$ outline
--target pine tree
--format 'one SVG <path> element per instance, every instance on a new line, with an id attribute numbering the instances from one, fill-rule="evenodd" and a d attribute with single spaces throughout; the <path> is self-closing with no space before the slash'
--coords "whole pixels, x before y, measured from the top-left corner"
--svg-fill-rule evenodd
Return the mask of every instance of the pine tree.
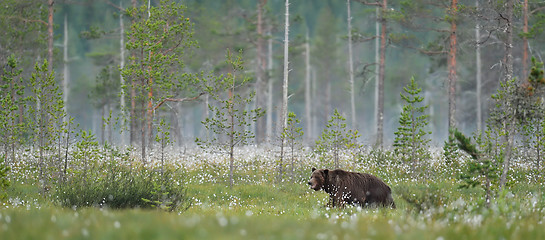
<path id="1" fill-rule="evenodd" d="M 235 91 L 249 81 L 249 78 L 242 78 L 242 81 L 237 79 L 238 72 L 243 70 L 242 52 L 235 58 L 228 52 L 226 62 L 231 66 L 232 72 L 224 76 L 220 76 L 216 83 L 227 87 L 228 97 L 224 98 L 222 93 L 211 92 L 213 98 L 219 103 L 219 107 L 209 104 L 209 109 L 212 113 L 211 116 L 206 118 L 202 123 L 206 129 L 212 131 L 215 135 L 210 137 L 210 139 L 201 139 L 197 138 L 195 141 L 200 147 L 205 148 L 228 155 L 229 159 L 229 186 L 232 187 L 234 182 L 233 176 L 235 159 L 234 150 L 236 146 L 247 144 L 249 140 L 256 136 L 247 128 L 265 113 L 259 108 L 247 111 L 243 108 L 251 103 L 255 93 L 255 91 L 247 96 L 243 96 Z"/>
<path id="2" fill-rule="evenodd" d="M 193 88 L 201 79 L 186 73 L 179 72 L 184 68 L 183 57 L 186 51 L 197 44 L 193 37 L 193 24 L 186 15 L 186 7 L 171 0 L 161 0 L 158 6 L 144 6 L 128 9 L 127 14 L 134 20 L 127 35 L 126 49 L 132 52 L 128 63 L 122 70 L 122 78 L 132 81 L 131 87 L 135 88 L 135 98 L 140 104 L 140 114 L 135 113 L 130 118 L 138 118 L 141 122 L 141 141 L 142 159 L 145 163 L 147 144 L 153 140 L 151 126 L 156 109 L 168 99 L 172 101 L 184 101 L 179 98 L 181 94 L 196 95 L 195 99 L 203 94 L 192 92 Z"/>
<path id="3" fill-rule="evenodd" d="M 14 162 L 15 158 L 16 147 L 22 143 L 25 129 L 24 116 L 21 111 L 21 107 L 25 102 L 23 95 L 25 87 L 20 76 L 23 70 L 19 68 L 19 60 L 18 62 L 13 54 L 7 57 L 7 64 L 0 71 L 0 89 L 2 90 L 0 93 L 0 144 L 2 149 L 2 153 L 7 160 L 11 157 L 11 161 Z"/>
<path id="4" fill-rule="evenodd" d="M 297 152 L 302 148 L 302 142 L 303 132 L 300 126 L 300 121 L 297 117 L 295 113 L 289 112 L 286 126 L 283 130 L 280 136 L 280 146 L 281 150 L 280 157 L 278 167 L 279 176 L 279 180 L 282 180 L 283 171 L 284 167 L 284 159 L 289 160 L 289 164 L 291 168 L 291 176 L 292 182 L 295 178 L 295 161 Z"/>
<path id="5" fill-rule="evenodd" d="M 319 154 L 324 159 L 332 157 L 334 161 L 334 168 L 340 168 L 340 160 L 342 153 L 346 151 L 351 152 L 351 155 L 355 157 L 354 151 L 361 147 L 357 139 L 361 136 L 357 130 L 347 129 L 346 124 L 346 119 L 335 108 L 334 114 L 328 122 L 320 137 L 316 142 L 315 152 Z"/>
<path id="6" fill-rule="evenodd" d="M 402 92 L 400 95 L 405 102 L 399 121 L 400 125 L 395 133 L 394 147 L 394 151 L 398 157 L 400 157 L 403 163 L 410 163 L 413 174 L 417 170 L 417 166 L 422 162 L 430 158 L 430 154 L 428 150 L 428 146 L 430 139 L 426 136 L 432 133 L 425 130 L 426 127 L 429 123 L 429 115 L 424 114 L 429 105 L 423 106 L 422 103 L 425 98 L 419 95 L 422 89 L 420 89 L 412 76 L 409 84 L 404 88 L 405 96 Z"/>

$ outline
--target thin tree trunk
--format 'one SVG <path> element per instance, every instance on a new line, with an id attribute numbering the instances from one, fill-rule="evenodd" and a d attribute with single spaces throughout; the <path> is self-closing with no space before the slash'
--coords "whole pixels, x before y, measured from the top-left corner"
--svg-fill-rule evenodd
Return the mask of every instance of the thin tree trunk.
<path id="1" fill-rule="evenodd" d="M 266 133 L 267 141 L 270 141 L 271 138 L 273 133 L 273 123 L 272 119 L 273 113 L 273 80 L 271 76 L 271 75 L 273 68 L 273 51 L 272 38 L 268 38 L 268 59 L 267 63 L 268 67 L 267 66 L 268 72 L 268 92 L 267 97 L 268 97 L 267 101 L 266 118 L 267 123 L 266 124 Z M 268 35 L 270 36 L 270 29 Z"/>
<path id="2" fill-rule="evenodd" d="M 457 8 L 457 0 L 451 0 L 451 6 L 450 13 L 451 19 L 450 39 L 448 59 L 448 76 L 449 88 L 448 92 L 449 98 L 449 119 L 448 126 L 450 130 L 456 128 L 456 122 L 455 118 L 456 108 L 456 84 L 457 80 L 456 65 L 457 38 L 456 34 L 457 26 L 456 22 Z"/>
<path id="3" fill-rule="evenodd" d="M 482 107 L 481 99 L 482 75 L 481 48 L 480 25 L 478 21 L 475 28 L 476 48 L 476 102 L 477 108 L 476 112 L 477 116 L 477 131 L 480 132 L 482 131 L 482 110 L 481 105 Z M 479 11 L 479 0 L 475 1 L 476 10 Z"/>
<path id="4" fill-rule="evenodd" d="M 228 95 L 229 93 L 229 98 L 231 102 L 228 109 L 229 113 L 230 128 L 229 137 L 229 163 L 230 169 L 229 178 L 230 188 L 232 188 L 234 182 L 233 179 L 234 173 L 233 175 L 234 169 L 234 148 L 235 144 L 234 139 L 234 127 L 235 123 L 234 116 L 233 102 L 234 86 L 235 82 L 233 80 L 233 85 L 229 90 Z"/>
<path id="5" fill-rule="evenodd" d="M 311 115 L 312 104 L 311 93 L 311 82 L 310 59 L 310 45 L 309 40 L 308 27 L 307 29 L 305 47 L 305 124 L 306 128 L 305 141 L 309 144 L 313 136 L 312 116 Z"/>
<path id="6" fill-rule="evenodd" d="M 141 104 L 141 117 L 142 115 L 141 122 L 141 157 L 144 164 L 146 164 L 146 128 L 147 130 L 146 121 L 147 121 L 146 116 L 147 111 L 146 106 L 146 101 L 142 101 Z M 146 96 L 145 89 L 142 89 L 142 96 Z"/>
<path id="7" fill-rule="evenodd" d="M 101 136 L 100 140 L 100 144 L 104 144 L 105 138 L 105 123 L 104 119 L 105 115 L 105 109 L 106 105 L 104 105 L 101 107 L 100 114 L 101 114 L 100 121 Z"/>
<path id="8" fill-rule="evenodd" d="M 377 132 L 377 137 L 376 146 L 382 149 L 383 143 L 383 132 L 384 110 L 384 91 L 385 69 L 385 62 L 386 40 L 386 21 L 385 14 L 387 10 L 387 0 L 383 0 L 382 6 L 382 11 L 380 20 L 381 22 L 380 47 L 379 75 L 378 90 L 378 109 Z"/>
<path id="9" fill-rule="evenodd" d="M 62 83 L 63 91 L 63 96 L 64 106 L 63 106 L 65 114 L 63 118 L 63 122 L 65 123 L 67 122 L 68 104 L 68 94 L 69 90 L 68 86 L 70 81 L 70 78 L 68 64 L 69 59 L 68 58 L 68 29 L 67 14 L 65 14 L 64 19 L 64 30 L 63 51 L 63 61 L 64 65 L 63 70 L 63 79 Z"/>
<path id="10" fill-rule="evenodd" d="M 131 99 L 130 120 L 130 141 L 129 141 L 131 145 L 135 143 L 136 143 L 137 125 L 136 104 L 136 80 L 132 78 L 131 84 L 130 101 Z M 132 7 L 135 8 L 137 7 L 137 1 L 135 0 L 131 0 L 132 4 Z M 135 23 L 134 18 L 131 21 L 133 25 Z"/>
<path id="11" fill-rule="evenodd" d="M 210 104 L 209 99 L 209 94 L 206 94 L 205 97 L 204 102 L 204 106 L 202 119 L 203 121 L 210 117 L 209 107 Z M 203 130 L 205 131 L 204 135 L 206 140 L 209 141 L 210 134 L 209 133 L 210 131 L 206 128 Z M 202 137 L 202 134 L 201 135 Z"/>
<path id="12" fill-rule="evenodd" d="M 318 109 L 317 109 L 319 105 L 318 103 L 311 104 L 311 106 L 312 110 L 311 111 L 311 135 L 313 138 L 318 135 L 317 134 L 318 130 L 317 126 L 318 120 Z M 315 68 L 311 67 L 311 99 L 317 99 L 317 81 L 316 76 L 317 76 Z"/>
<path id="13" fill-rule="evenodd" d="M 48 0 L 48 60 L 48 71 L 51 73 L 53 69 L 53 40 L 54 34 L 53 29 L 54 21 L 53 23 L 54 5 L 54 0 Z"/>
<path id="14" fill-rule="evenodd" d="M 522 68 L 522 79 L 523 81 L 527 79 L 528 75 L 528 40 L 526 35 L 528 32 L 528 0 L 524 0 L 523 3 L 523 47 Z"/>
<path id="15" fill-rule="evenodd" d="M 506 33 L 504 65 L 505 67 L 505 75 L 503 79 L 504 83 L 512 79 L 513 77 L 513 57 L 512 53 L 513 35 L 513 16 L 514 0 L 508 0 L 506 3 L 506 13 L 504 18 L 506 22 Z M 504 157 L 502 173 L 500 179 L 500 191 L 503 189 L 507 181 L 507 176 L 510 166 L 510 164 L 514 131 L 509 129 L 514 129 L 514 120 L 510 123 L 504 123 L 507 124 L 512 124 L 509 126 L 505 126 L 508 132 L 506 136 L 507 145 L 506 153 Z"/>
<path id="16" fill-rule="evenodd" d="M 355 105 L 355 100 L 354 77 L 353 54 L 352 46 L 351 21 L 351 15 L 350 0 L 347 0 L 347 12 L 348 18 L 347 16 L 348 28 L 348 54 L 349 76 L 350 93 L 351 113 L 351 120 L 352 128 L 356 129 L 357 127 Z"/>
<path id="17" fill-rule="evenodd" d="M 264 75 L 266 63 L 265 56 L 263 32 L 263 8 L 267 1 L 268 0 L 259 0 L 258 4 L 257 15 L 257 54 L 256 84 L 255 89 L 256 93 L 255 97 L 256 99 L 255 103 L 257 108 L 264 109 L 264 100 L 265 94 L 264 87 L 265 73 Z M 256 140 L 258 144 L 265 140 L 265 135 L 266 119 L 262 118 L 258 118 L 256 122 Z"/>
<path id="18" fill-rule="evenodd" d="M 145 117 L 147 126 L 148 144 L 150 149 L 150 151 L 153 145 L 153 140 L 152 135 L 153 137 L 152 128 L 153 114 L 154 114 L 152 110 L 153 108 L 153 82 L 151 60 L 152 62 L 152 57 L 154 53 L 151 51 L 149 51 L 149 55 L 148 68 L 149 78 L 147 84 L 148 88 L 148 99 L 147 112 L 145 113 Z M 151 0 L 148 0 L 148 19 L 152 18 L 151 17 L 151 13 L 150 11 L 151 5 Z"/>
<path id="19" fill-rule="evenodd" d="M 124 52 L 125 54 L 124 37 L 124 31 L 123 12 L 120 12 L 119 16 L 120 34 L 120 69 L 123 69 L 125 64 L 125 57 Z M 120 108 L 122 119 L 126 119 L 126 115 L 125 113 L 126 109 L 125 96 L 125 92 L 124 87 L 125 81 L 123 77 L 121 70 L 120 73 Z M 127 130 L 122 127 L 121 134 L 121 145 L 124 146 L 126 145 L 126 132 Z M 122 1 L 120 0 L 120 7 L 122 7 Z M 125 126 L 124 124 L 121 125 Z"/>
<path id="20" fill-rule="evenodd" d="M 284 50 L 284 62 L 283 87 L 282 112 L 282 126 L 281 131 L 286 128 L 287 123 L 288 93 L 288 89 L 289 59 L 288 53 L 289 43 L 289 0 L 285 0 L 285 27 Z"/>
<path id="21" fill-rule="evenodd" d="M 375 62 L 376 66 L 375 71 L 375 93 L 374 98 L 375 96 L 374 107 L 374 114 L 375 126 L 378 126 L 378 121 L 379 121 L 378 114 L 379 109 L 378 105 L 379 99 L 379 86 L 380 78 L 379 69 L 378 65 L 380 61 L 380 10 L 377 6 L 376 11 L 376 17 L 375 28 L 376 32 L 375 45 Z M 374 135 L 378 137 L 378 127 L 375 130 Z"/>
<path id="22" fill-rule="evenodd" d="M 505 70 L 504 83 L 512 79 L 513 79 L 513 57 L 512 53 L 513 43 L 513 12 L 514 4 L 513 0 L 507 0 L 506 5 L 506 14 L 505 19 L 506 23 L 506 27 L 505 34 L 506 32 L 505 53 L 505 60 L 504 67 L 505 65 Z"/>

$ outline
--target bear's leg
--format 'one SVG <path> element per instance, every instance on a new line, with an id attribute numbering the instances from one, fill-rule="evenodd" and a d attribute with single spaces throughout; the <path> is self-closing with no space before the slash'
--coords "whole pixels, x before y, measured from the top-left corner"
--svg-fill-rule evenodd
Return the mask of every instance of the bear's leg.
<path id="1" fill-rule="evenodd" d="M 335 206 L 335 197 L 332 195 L 330 195 L 329 200 L 327 206 L 331 208 L 334 208 Z"/>
<path id="2" fill-rule="evenodd" d="M 366 207 L 366 197 L 365 196 L 361 197 L 359 200 L 358 198 L 358 203 L 362 208 L 365 207 Z"/>

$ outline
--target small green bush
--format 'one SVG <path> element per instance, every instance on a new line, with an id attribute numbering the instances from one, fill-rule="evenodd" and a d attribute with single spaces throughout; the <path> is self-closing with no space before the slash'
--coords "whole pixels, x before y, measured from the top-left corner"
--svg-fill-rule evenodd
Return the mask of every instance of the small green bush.
<path id="1" fill-rule="evenodd" d="M 169 169 L 165 170 L 163 174 L 157 170 L 145 168 L 141 166 L 134 169 L 131 169 L 125 166 L 120 166 L 109 164 L 102 165 L 107 171 L 114 174 L 87 174 L 87 180 L 81 172 L 75 173 L 64 183 L 59 184 L 56 194 L 59 204 L 66 207 L 86 207 L 91 206 L 96 207 L 121 208 L 141 208 L 160 207 L 161 209 L 176 210 L 185 210 L 189 205 L 189 200 L 186 195 L 186 192 L 180 178 L 180 174 L 177 174 L 175 170 Z"/>
<path id="2" fill-rule="evenodd" d="M 4 164 L 5 160 L 4 155 L 0 155 L 0 202 L 4 200 L 7 197 L 6 190 L 10 185 L 9 178 L 8 180 L 7 173 L 10 169 L 10 168 Z"/>

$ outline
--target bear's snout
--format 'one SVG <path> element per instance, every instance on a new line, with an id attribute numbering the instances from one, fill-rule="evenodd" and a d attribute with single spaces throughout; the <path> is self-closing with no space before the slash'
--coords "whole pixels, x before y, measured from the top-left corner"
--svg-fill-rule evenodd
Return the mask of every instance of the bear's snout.
<path id="1" fill-rule="evenodd" d="M 312 184 L 309 180 L 308 185 L 312 185 Z"/>

